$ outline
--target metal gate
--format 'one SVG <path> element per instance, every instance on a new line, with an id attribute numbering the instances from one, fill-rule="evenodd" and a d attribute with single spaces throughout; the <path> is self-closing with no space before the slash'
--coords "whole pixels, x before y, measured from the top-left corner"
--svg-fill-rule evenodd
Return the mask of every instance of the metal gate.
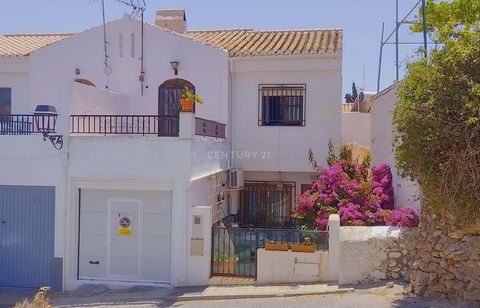
<path id="1" fill-rule="evenodd" d="M 328 231 L 312 231 L 289 229 L 255 228 L 248 228 L 228 227 L 220 225 L 214 225 L 212 228 L 212 245 L 211 276 L 226 276 L 247 277 L 256 278 L 257 272 L 257 249 L 264 247 L 266 243 L 274 242 L 278 243 L 285 242 L 289 244 L 289 246 L 303 242 L 306 236 L 310 237 L 317 250 L 328 250 Z"/>
<path id="2" fill-rule="evenodd" d="M 0 286 L 35 288 L 42 286 L 52 286 L 55 280 L 54 237 L 55 187 L 14 186 L 0 186 Z"/>

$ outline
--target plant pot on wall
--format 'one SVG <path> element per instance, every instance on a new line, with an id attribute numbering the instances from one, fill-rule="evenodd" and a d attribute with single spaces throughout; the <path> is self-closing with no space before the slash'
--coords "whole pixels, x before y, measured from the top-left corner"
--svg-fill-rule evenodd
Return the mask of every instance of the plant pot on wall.
<path id="1" fill-rule="evenodd" d="M 265 245 L 265 249 L 267 250 L 280 251 L 288 251 L 288 244 L 286 243 L 266 243 Z"/>
<path id="2" fill-rule="evenodd" d="M 315 252 L 315 246 L 313 245 L 295 244 L 292 244 L 291 252 L 306 252 L 311 253 Z"/>
<path id="3" fill-rule="evenodd" d="M 193 112 L 194 99 L 180 99 L 180 104 L 183 112 Z"/>

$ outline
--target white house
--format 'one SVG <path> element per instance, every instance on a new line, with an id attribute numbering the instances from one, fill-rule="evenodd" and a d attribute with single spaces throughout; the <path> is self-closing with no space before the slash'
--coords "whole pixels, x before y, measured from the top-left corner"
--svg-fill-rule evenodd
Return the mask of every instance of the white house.
<path id="1" fill-rule="evenodd" d="M 127 16 L 76 34 L 41 34 L 5 35 L 0 37 L 0 238 L 2 253 L 0 268 L 0 285 L 23 287 L 50 285 L 57 289 L 71 290 L 85 283 L 200 285 L 208 284 L 215 258 L 212 254 L 212 225 L 229 215 L 241 223 L 262 226 L 288 226 L 296 195 L 311 182 L 312 171 L 307 159 L 307 151 L 310 147 L 318 157 L 326 156 L 328 138 L 340 144 L 341 119 L 338 104 L 341 92 L 342 34 L 340 29 L 322 30 L 259 31 L 249 30 L 187 31 L 184 11 L 170 10 L 157 12 L 156 24 L 142 23 Z M 195 112 L 180 112 L 178 98 L 185 84 L 201 96 L 206 104 L 196 105 Z M 37 105 L 55 106 L 58 115 L 32 115 Z"/>

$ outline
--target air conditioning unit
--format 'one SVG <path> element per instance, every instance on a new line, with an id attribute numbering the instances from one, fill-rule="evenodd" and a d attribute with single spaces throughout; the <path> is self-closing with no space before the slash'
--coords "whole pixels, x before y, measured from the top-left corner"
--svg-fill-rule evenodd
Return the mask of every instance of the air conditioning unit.
<path id="1" fill-rule="evenodd" d="M 244 174 L 242 169 L 232 169 L 228 171 L 228 188 L 233 189 L 238 189 L 243 188 L 244 184 Z"/>

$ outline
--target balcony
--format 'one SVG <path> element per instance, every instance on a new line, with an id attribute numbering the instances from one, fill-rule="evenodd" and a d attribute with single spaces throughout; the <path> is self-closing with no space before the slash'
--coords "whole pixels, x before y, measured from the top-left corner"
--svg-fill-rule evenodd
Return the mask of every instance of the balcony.
<path id="1" fill-rule="evenodd" d="M 179 116 L 138 115 L 70 115 L 70 135 L 98 135 L 102 136 L 113 135 L 132 135 L 168 137 L 179 137 Z M 207 137 L 221 138 L 226 139 L 225 131 L 226 125 L 218 122 L 195 117 L 195 135 Z"/>
<path id="2" fill-rule="evenodd" d="M 57 114 L 10 114 L 8 115 L 0 115 L 0 135 L 29 135 L 39 133 L 44 135 L 54 133 L 56 132 L 56 128 Z"/>

